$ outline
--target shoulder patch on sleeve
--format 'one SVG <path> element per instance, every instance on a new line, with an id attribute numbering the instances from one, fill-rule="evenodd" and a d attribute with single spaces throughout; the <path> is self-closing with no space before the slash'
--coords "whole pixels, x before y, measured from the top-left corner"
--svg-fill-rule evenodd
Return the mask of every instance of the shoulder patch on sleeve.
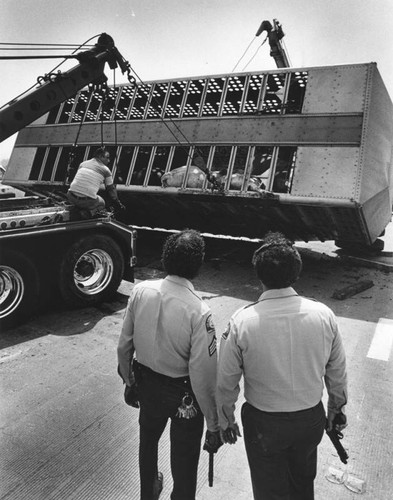
<path id="1" fill-rule="evenodd" d="M 226 329 L 223 333 L 222 336 L 222 340 L 226 340 L 228 337 L 231 329 L 230 324 L 229 322 Z"/>
<path id="2" fill-rule="evenodd" d="M 213 337 L 210 343 L 208 348 L 209 352 L 209 356 L 213 356 L 217 349 L 217 342 L 216 337 L 214 334 Z"/>
<path id="3" fill-rule="evenodd" d="M 212 314 L 209 314 L 206 319 L 206 324 L 205 324 L 208 334 L 215 334 L 215 329 L 214 324 L 212 318 Z"/>

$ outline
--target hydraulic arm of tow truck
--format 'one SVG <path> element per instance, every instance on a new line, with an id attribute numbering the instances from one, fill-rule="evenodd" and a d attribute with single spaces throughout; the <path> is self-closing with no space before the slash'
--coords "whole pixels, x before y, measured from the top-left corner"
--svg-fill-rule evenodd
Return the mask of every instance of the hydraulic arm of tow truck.
<path id="1" fill-rule="evenodd" d="M 269 44 L 271 50 L 270 54 L 274 59 L 278 68 L 290 67 L 287 55 L 282 45 L 281 40 L 285 35 L 280 24 L 276 18 L 273 21 L 274 27 L 268 20 L 264 20 L 261 24 L 255 36 L 259 36 L 263 31 L 267 31 Z"/>
<path id="2" fill-rule="evenodd" d="M 106 84 L 107 78 L 104 73 L 105 62 L 112 70 L 119 66 L 123 74 L 130 74 L 130 65 L 123 57 L 115 46 L 112 38 L 103 32 L 92 50 L 83 51 L 73 56 L 78 60 L 79 64 L 64 73 L 49 74 L 41 78 L 37 87 L 27 94 L 12 101 L 6 106 L 0 110 L 0 143 L 43 115 L 55 106 L 73 96 L 80 90 L 90 84 L 99 86 Z"/>

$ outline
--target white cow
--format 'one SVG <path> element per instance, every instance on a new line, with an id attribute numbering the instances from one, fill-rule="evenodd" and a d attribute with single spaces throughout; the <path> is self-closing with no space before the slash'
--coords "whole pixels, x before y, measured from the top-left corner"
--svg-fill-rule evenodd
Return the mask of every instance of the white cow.
<path id="1" fill-rule="evenodd" d="M 162 175 L 161 179 L 161 183 L 163 187 L 181 187 L 186 173 L 187 167 L 183 166 L 173 169 L 173 170 Z M 195 166 L 191 166 L 189 172 L 187 180 L 187 187 L 192 188 L 202 188 L 206 177 L 206 175 L 202 170 Z"/>
<path id="2" fill-rule="evenodd" d="M 229 189 L 234 190 L 240 190 L 242 187 L 244 179 L 244 174 L 236 172 L 231 175 L 231 177 Z M 259 178 L 251 177 L 249 178 L 247 189 L 251 191 L 258 191 L 263 188 L 261 184 L 261 180 Z M 212 173 L 216 179 L 218 183 L 224 186 L 226 179 L 226 175 L 219 172 L 213 172 Z"/>
<path id="3" fill-rule="evenodd" d="M 182 166 L 164 174 L 161 178 L 162 187 L 181 187 L 186 173 L 187 168 L 186 166 Z M 187 180 L 187 187 L 192 188 L 202 188 L 207 175 L 199 168 L 191 165 Z M 244 174 L 240 173 L 233 173 L 231 176 L 231 180 L 229 189 L 240 190 L 242 186 L 244 178 Z M 258 191 L 262 188 L 260 179 L 251 177 L 248 183 L 248 190 L 253 191 Z M 224 186 L 226 178 L 226 174 L 218 171 L 213 171 L 212 174 L 219 185 Z M 211 187 L 211 183 L 208 181 L 207 188 Z"/>

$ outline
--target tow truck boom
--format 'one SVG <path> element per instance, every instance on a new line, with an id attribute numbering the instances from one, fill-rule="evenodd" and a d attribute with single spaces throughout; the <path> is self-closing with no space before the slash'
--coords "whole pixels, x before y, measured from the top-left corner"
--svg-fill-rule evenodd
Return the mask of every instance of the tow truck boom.
<path id="1" fill-rule="evenodd" d="M 10 102 L 7 106 L 0 110 L 0 143 L 43 115 L 55 106 L 73 96 L 86 85 L 102 86 L 106 85 L 107 78 L 104 72 L 105 63 L 109 63 L 109 68 L 114 69 L 119 66 L 123 74 L 130 73 L 130 65 L 123 57 L 115 46 L 112 38 L 107 33 L 102 33 L 94 47 L 90 50 L 80 52 L 74 56 L 79 61 L 78 65 L 63 73 L 60 72 L 46 75 L 38 79 L 40 85 L 27 94 Z"/>
<path id="2" fill-rule="evenodd" d="M 281 40 L 285 35 L 282 29 L 281 25 L 277 19 L 273 19 L 273 25 L 267 20 L 263 20 L 255 36 L 259 36 L 263 31 L 267 31 L 269 43 L 271 50 L 270 54 L 275 60 L 277 67 L 280 68 L 288 67 L 290 66 L 287 55 L 282 45 Z"/>

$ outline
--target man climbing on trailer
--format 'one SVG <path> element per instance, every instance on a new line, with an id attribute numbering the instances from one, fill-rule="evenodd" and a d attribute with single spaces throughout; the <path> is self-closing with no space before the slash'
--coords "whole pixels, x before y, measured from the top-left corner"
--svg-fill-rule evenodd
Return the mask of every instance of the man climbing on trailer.
<path id="1" fill-rule="evenodd" d="M 83 218 L 90 218 L 101 215 L 108 215 L 105 211 L 105 200 L 97 194 L 103 183 L 110 199 L 110 203 L 115 209 L 124 210 L 125 208 L 119 199 L 113 181 L 112 173 L 108 167 L 110 160 L 110 154 L 103 146 L 96 150 L 92 159 L 85 161 L 81 163 L 67 193 L 68 200 L 79 209 Z"/>

